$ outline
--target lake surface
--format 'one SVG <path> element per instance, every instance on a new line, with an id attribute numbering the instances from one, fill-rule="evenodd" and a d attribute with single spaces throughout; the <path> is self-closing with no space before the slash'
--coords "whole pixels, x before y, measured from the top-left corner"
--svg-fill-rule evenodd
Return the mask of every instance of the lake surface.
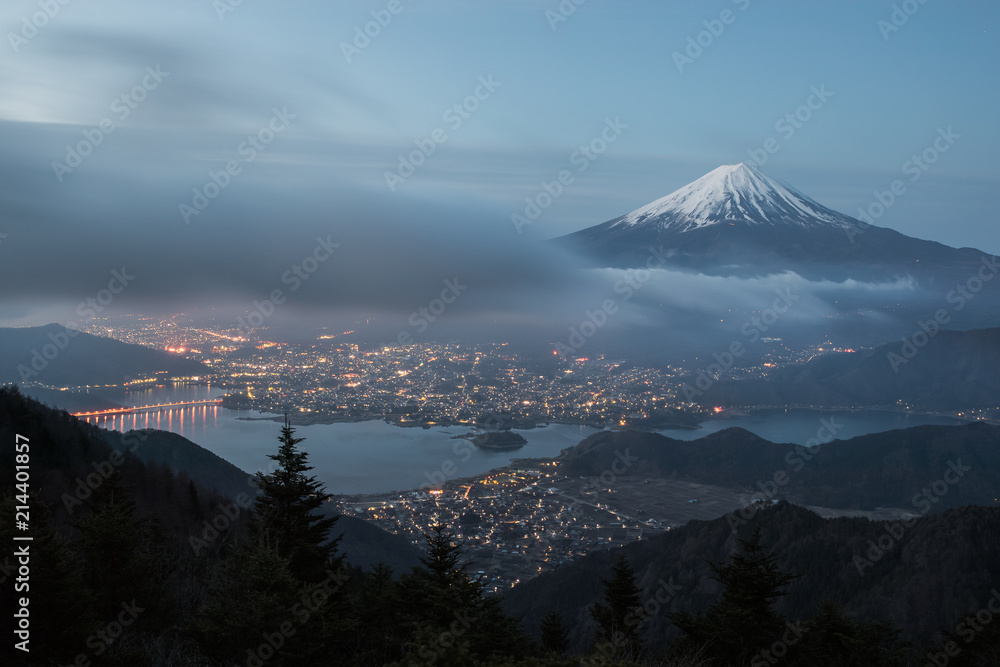
<path id="1" fill-rule="evenodd" d="M 834 439 L 844 440 L 867 434 L 924 425 L 957 425 L 965 422 L 959 419 L 941 416 L 917 415 L 886 411 L 822 411 L 792 408 L 785 410 L 779 409 L 757 410 L 746 415 L 714 419 L 702 422 L 701 429 L 690 431 L 662 431 L 664 435 L 683 440 L 691 440 L 731 427 L 740 427 L 773 442 L 806 445 L 810 439 L 817 438 L 828 441 L 827 432 L 835 431 Z"/>
<path id="2" fill-rule="evenodd" d="M 427 484 L 476 475 L 507 464 L 513 458 L 553 457 L 599 429 L 559 424 L 519 432 L 528 440 L 523 448 L 507 451 L 480 450 L 466 440 L 451 438 L 470 431 L 465 427 L 402 428 L 380 421 L 296 426 L 296 437 L 306 438 L 300 446 L 307 451 L 316 476 L 326 483 L 328 492 L 342 494 L 371 493 L 418 488 Z M 98 426 L 123 431 L 135 428 L 157 428 L 178 433 L 249 472 L 268 468 L 268 455 L 277 452 L 281 424 L 274 421 L 244 418 L 266 416 L 256 412 L 227 410 L 216 406 L 198 406 L 91 419 Z M 751 414 L 708 420 L 697 430 L 673 430 L 661 432 L 675 439 L 692 440 L 726 428 L 741 427 L 774 442 L 804 444 L 816 437 L 825 419 L 837 429 L 835 438 L 844 439 L 870 433 L 927 424 L 958 424 L 958 419 L 877 411 L 845 413 L 790 409 L 756 411 Z M 101 394 L 124 405 L 138 406 L 176 402 L 205 400 L 223 396 L 223 389 L 202 386 L 154 387 L 122 395 Z"/>

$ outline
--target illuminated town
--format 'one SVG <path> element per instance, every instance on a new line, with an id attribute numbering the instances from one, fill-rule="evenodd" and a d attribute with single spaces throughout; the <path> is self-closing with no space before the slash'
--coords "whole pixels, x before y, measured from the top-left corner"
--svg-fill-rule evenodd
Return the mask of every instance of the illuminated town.
<path id="1" fill-rule="evenodd" d="M 598 477 L 589 478 L 560 476 L 557 461 L 519 460 L 509 466 L 472 479 L 459 480 L 410 492 L 337 497 L 340 512 L 376 522 L 388 531 L 407 536 L 415 544 L 420 544 L 432 525 L 442 523 L 454 529 L 464 548 L 469 573 L 483 578 L 489 590 L 495 593 L 593 551 L 619 546 L 668 530 L 692 519 L 711 519 L 746 504 L 747 497 L 719 487 L 669 480 L 616 475 L 610 470 Z"/>
<path id="2" fill-rule="evenodd" d="M 568 358 L 553 350 L 551 357 L 522 358 L 505 344 L 431 343 L 371 346 L 337 341 L 352 332 L 319 334 L 311 344 L 297 344 L 249 338 L 234 324 L 214 328 L 179 326 L 175 321 L 123 316 L 112 321 L 97 321 L 85 328 L 87 332 L 183 355 L 205 363 L 212 385 L 227 389 L 224 407 L 294 414 L 296 423 L 325 423 L 382 419 L 400 426 L 439 426 L 484 423 L 519 429 L 554 423 L 578 424 L 596 427 L 661 429 L 671 427 L 693 427 L 711 411 L 691 402 L 685 392 L 702 372 L 713 381 L 764 377 L 773 368 L 806 360 L 822 352 L 834 350 L 833 346 L 794 350 L 775 337 L 759 341 L 760 354 L 726 369 L 712 368 L 711 360 L 646 367 L 599 355 Z M 133 383 L 149 383 L 153 378 L 137 378 Z"/>
<path id="3" fill-rule="evenodd" d="M 383 420 L 401 427 L 464 426 L 493 430 L 526 429 L 557 423 L 616 429 L 690 428 L 724 407 L 703 407 L 687 400 L 685 391 L 702 371 L 712 380 L 763 378 L 772 370 L 836 349 L 830 346 L 793 349 L 778 338 L 760 339 L 761 354 L 721 371 L 704 361 L 648 368 L 599 355 L 568 358 L 558 354 L 524 359 L 504 344 L 435 343 L 364 346 L 342 340 L 347 333 L 320 333 L 312 343 L 298 344 L 252 338 L 236 327 L 182 326 L 171 320 L 125 317 L 93 323 L 86 331 L 196 359 L 206 364 L 206 375 L 182 378 L 152 377 L 130 379 L 126 390 L 164 383 L 210 383 L 227 391 L 223 398 L 196 402 L 212 409 L 236 408 L 272 414 L 290 413 L 297 424 Z M 623 545 L 670 529 L 693 519 L 711 519 L 753 501 L 753 489 L 728 489 L 634 475 L 584 478 L 563 476 L 556 460 L 514 459 L 510 465 L 473 478 L 446 481 L 405 492 L 334 496 L 337 512 L 369 520 L 419 546 L 433 524 L 447 524 L 463 544 L 469 572 L 485 580 L 488 590 L 498 592 L 592 551 Z M 107 415 L 143 409 L 102 410 Z M 149 406 L 147 414 L 175 404 Z M 147 417 L 142 426 L 158 426 Z"/>

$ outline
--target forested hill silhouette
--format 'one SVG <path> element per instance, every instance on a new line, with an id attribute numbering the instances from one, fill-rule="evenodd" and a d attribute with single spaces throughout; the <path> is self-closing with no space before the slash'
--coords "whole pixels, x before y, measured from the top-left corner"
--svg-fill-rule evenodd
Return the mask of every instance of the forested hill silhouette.
<path id="1" fill-rule="evenodd" d="M 218 471 L 218 488 L 227 488 L 238 473 L 171 437 L 154 432 L 108 433 L 26 398 L 15 388 L 0 388 L 0 440 L 27 446 L 0 450 L 4 470 L 23 464 L 31 470 L 22 487 L 6 481 L 0 495 L 0 542 L 30 536 L 30 600 L 31 654 L 21 653 L 8 641 L 0 651 L 2 664 L 327 665 L 485 665 L 491 667 L 569 667 L 585 660 L 629 666 L 669 663 L 677 666 L 747 664 L 780 641 L 787 623 L 799 633 L 785 665 L 853 664 L 901 666 L 919 654 L 901 640 L 927 641 L 939 653 L 944 641 L 958 641 L 972 621 L 962 615 L 985 608 L 1000 573 L 1000 508 L 965 507 L 906 521 L 879 523 L 861 519 L 825 519 L 789 503 L 760 504 L 712 521 L 698 521 L 612 552 L 597 552 L 513 588 L 504 599 L 485 593 L 485 583 L 467 571 L 465 548 L 444 525 L 433 526 L 426 537 L 427 549 L 415 566 L 397 569 L 381 564 L 360 568 L 344 559 L 341 518 L 319 511 L 330 499 L 288 423 L 283 429 L 273 471 L 256 476 L 261 493 L 248 504 L 211 490 L 171 466 L 207 465 Z M 13 592 L 19 565 L 9 556 L 0 556 L 0 632 L 13 637 L 19 598 Z M 998 623 L 974 634 L 975 644 L 962 647 L 963 664 L 986 665 L 998 654 Z M 125 451 L 109 446 L 118 437 Z"/>
<path id="2" fill-rule="evenodd" d="M 19 383 L 36 382 L 57 386 L 73 386 L 118 384 L 129 378 L 147 377 L 162 371 L 173 377 L 197 376 L 206 373 L 208 369 L 199 362 L 162 351 L 89 334 L 55 324 L 39 327 L 13 328 L 0 328 L 0 383 Z"/>
<path id="3" fill-rule="evenodd" d="M 932 318 L 928 318 L 907 337 L 872 349 L 821 355 L 805 363 L 779 368 L 766 378 L 717 382 L 693 398 L 706 405 L 722 405 L 803 407 L 898 406 L 900 402 L 918 410 L 939 411 L 994 410 L 1000 405 L 1000 328 L 963 331 L 943 330 Z"/>
<path id="4" fill-rule="evenodd" d="M 125 432 L 108 431 L 41 404 L 10 387 L 0 389 L 0 436 L 12 443 L 19 432 L 33 442 L 32 475 L 43 502 L 50 507 L 55 525 L 69 527 L 78 509 L 84 509 L 95 488 L 101 486 L 115 469 L 120 473 L 122 482 L 134 495 L 138 514 L 156 518 L 162 528 L 189 548 L 188 537 L 203 532 L 202 522 L 219 514 L 219 507 L 236 505 L 241 516 L 231 522 L 235 534 L 242 534 L 245 515 L 247 506 L 257 494 L 252 475 L 193 442 L 173 433 L 149 429 Z M 342 550 L 354 565 L 367 566 L 385 562 L 401 569 L 417 563 L 420 552 L 406 540 L 354 517 L 343 517 L 338 523 L 338 534 L 343 534 Z M 0 449 L 0 462 L 13 469 L 14 448 Z"/>
<path id="5" fill-rule="evenodd" d="M 593 434 L 560 455 L 560 472 L 570 475 L 597 476 L 612 466 L 619 451 L 639 459 L 623 474 L 640 477 L 665 477 L 736 488 L 770 499 L 786 499 L 797 504 L 846 509 L 902 508 L 918 514 L 971 504 L 994 505 L 1000 483 L 1000 427 L 980 422 L 953 426 L 927 425 L 819 443 L 813 447 L 769 442 L 741 428 L 726 429 L 693 441 L 680 441 L 655 433 L 631 431 L 605 431 Z M 951 481 L 938 493 L 925 494 L 927 486 L 942 478 Z M 822 434 L 831 436 L 837 429 L 837 415 L 825 418 L 828 427 Z M 817 430 L 824 427 L 817 419 Z"/>
<path id="6" fill-rule="evenodd" d="M 681 632 L 669 619 L 670 613 L 703 611 L 719 598 L 723 586 L 712 578 L 710 563 L 724 563 L 739 547 L 738 538 L 748 538 L 759 525 L 761 538 L 781 570 L 799 577 L 791 581 L 775 608 L 789 619 L 804 619 L 817 613 L 825 599 L 834 602 L 855 619 L 891 621 L 909 641 L 941 642 L 940 629 L 954 630 L 964 613 L 983 608 L 1000 578 L 1000 508 L 964 507 L 917 519 L 908 525 L 857 518 L 823 519 L 806 509 L 784 502 L 758 509 L 748 519 L 736 514 L 709 521 L 692 521 L 667 533 L 617 549 L 592 554 L 515 587 L 505 595 L 505 608 L 528 628 L 538 628 L 544 616 L 554 610 L 562 616 L 569 630 L 573 649 L 581 650 L 590 643 L 596 628 L 588 609 L 602 598 L 602 579 L 608 576 L 616 559 L 623 555 L 634 571 L 641 602 L 652 612 L 642 625 L 641 639 L 653 647 L 663 649 Z"/>

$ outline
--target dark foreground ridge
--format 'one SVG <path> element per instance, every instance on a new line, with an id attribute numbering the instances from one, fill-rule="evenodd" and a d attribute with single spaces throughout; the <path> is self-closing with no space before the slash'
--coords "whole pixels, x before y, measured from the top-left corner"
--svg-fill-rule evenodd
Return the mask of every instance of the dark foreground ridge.
<path id="1" fill-rule="evenodd" d="M 906 639 L 931 643 L 941 640 L 940 630 L 954 630 L 962 614 L 985 606 L 1000 581 L 1000 508 L 965 507 L 910 521 L 878 522 L 853 518 L 824 519 L 801 507 L 782 502 L 749 513 L 736 513 L 711 521 L 695 521 L 662 535 L 614 550 L 596 553 L 517 586 L 505 596 L 505 609 L 529 628 L 537 627 L 545 615 L 554 610 L 565 618 L 575 650 L 587 646 L 595 627 L 588 609 L 602 598 L 602 582 L 619 556 L 624 556 L 633 569 L 649 617 L 643 625 L 643 638 L 653 647 L 664 648 L 681 633 L 669 618 L 670 613 L 703 611 L 718 599 L 723 586 L 712 578 L 710 563 L 724 563 L 739 547 L 738 538 L 748 538 L 759 525 L 762 541 L 775 556 L 780 570 L 800 576 L 792 581 L 775 607 L 789 619 L 804 619 L 816 613 L 826 599 L 836 603 L 853 618 L 887 620 L 902 630 Z"/>
<path id="2" fill-rule="evenodd" d="M 179 437 L 152 431 L 108 433 L 5 388 L 0 389 L 0 439 L 30 444 L 30 492 L 6 481 L 0 506 L 0 542 L 30 535 L 30 575 L 20 576 L 13 555 L 0 558 L 4 593 L 0 631 L 13 638 L 22 597 L 30 599 L 30 655 L 3 643 L 3 664 L 240 665 L 464 665 L 557 667 L 584 664 L 750 665 L 775 646 L 788 654 L 783 664 L 910 664 L 926 649 L 902 641 L 926 642 L 937 653 L 972 627 L 962 614 L 988 608 L 1000 570 L 1000 508 L 964 507 L 917 519 L 878 523 L 860 519 L 825 519 L 789 503 L 760 503 L 714 521 L 695 521 L 660 536 L 608 552 L 598 552 L 514 588 L 504 599 L 485 594 L 485 585 L 467 572 L 461 546 L 445 525 L 431 527 L 420 562 L 396 568 L 373 562 L 404 557 L 370 537 L 383 531 L 367 525 L 355 538 L 370 548 L 365 569 L 339 536 L 345 518 L 322 511 L 329 498 L 322 483 L 310 476 L 307 455 L 290 424 L 283 429 L 273 471 L 256 477 L 261 491 L 253 499 L 238 490 L 243 472 Z M 993 665 L 1000 623 L 977 629 L 954 664 Z M 4 469 L 14 469 L 13 447 L 0 453 Z M 27 528 L 14 521 L 20 504 L 28 505 Z M 187 470 L 202 469 L 196 480 Z"/>

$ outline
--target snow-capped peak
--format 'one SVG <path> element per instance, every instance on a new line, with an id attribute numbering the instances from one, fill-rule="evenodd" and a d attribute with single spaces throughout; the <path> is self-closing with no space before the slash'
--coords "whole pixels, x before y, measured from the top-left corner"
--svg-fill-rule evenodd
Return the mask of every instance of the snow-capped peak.
<path id="1" fill-rule="evenodd" d="M 722 223 L 808 227 L 827 226 L 846 227 L 856 223 L 850 218 L 825 207 L 794 189 L 775 180 L 751 164 L 742 163 L 734 165 L 723 165 L 664 197 L 623 216 L 614 226 L 655 225 L 660 228 L 684 231 Z"/>

